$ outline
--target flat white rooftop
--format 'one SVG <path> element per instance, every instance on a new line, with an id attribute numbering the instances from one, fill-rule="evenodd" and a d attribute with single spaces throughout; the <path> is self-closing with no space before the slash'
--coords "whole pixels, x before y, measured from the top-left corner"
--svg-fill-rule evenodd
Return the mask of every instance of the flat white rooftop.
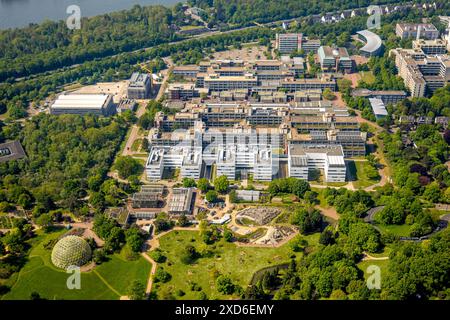
<path id="1" fill-rule="evenodd" d="M 52 108 L 65 108 L 70 109 L 74 108 L 81 109 L 101 109 L 106 103 L 110 95 L 106 94 L 61 94 L 56 100 L 52 106 Z"/>

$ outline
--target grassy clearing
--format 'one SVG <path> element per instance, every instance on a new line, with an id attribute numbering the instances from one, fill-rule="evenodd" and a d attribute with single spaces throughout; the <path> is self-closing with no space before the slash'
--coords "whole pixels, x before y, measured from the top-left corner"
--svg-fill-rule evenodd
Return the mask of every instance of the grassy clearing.
<path id="1" fill-rule="evenodd" d="M 411 226 L 406 224 L 400 225 L 388 225 L 376 224 L 376 225 L 382 232 L 387 233 L 391 233 L 398 236 L 408 236 L 411 234 L 409 234 Z"/>
<path id="2" fill-rule="evenodd" d="M 143 139 L 136 139 L 133 143 L 131 147 L 131 150 L 134 152 L 138 152 L 140 149 Z"/>
<path id="3" fill-rule="evenodd" d="M 370 84 L 374 83 L 376 79 L 372 72 L 373 71 L 362 71 L 359 73 L 361 77 L 361 80 L 368 84 Z"/>
<path id="4" fill-rule="evenodd" d="M 389 260 L 368 260 L 366 261 L 361 261 L 361 262 L 357 264 L 358 268 L 364 272 L 364 278 L 367 280 L 370 275 L 371 277 L 372 273 L 367 272 L 368 267 L 372 265 L 378 266 L 380 268 L 381 282 L 381 288 L 383 285 L 383 276 L 387 275 L 388 271 Z"/>
<path id="5" fill-rule="evenodd" d="M 352 181 L 353 179 L 353 185 L 357 188 L 365 188 L 374 184 L 378 183 L 381 179 L 372 179 L 368 178 L 366 170 L 370 167 L 370 165 L 368 161 L 349 161 L 348 164 L 349 174 L 351 178 Z"/>
<path id="6" fill-rule="evenodd" d="M 31 250 L 28 262 L 16 276 L 11 278 L 6 284 L 11 286 L 11 291 L 2 297 L 2 299 L 9 300 L 18 300 L 29 299 L 31 292 L 38 292 L 43 298 L 50 299 L 81 300 L 115 300 L 120 298 L 120 295 L 125 295 L 128 287 L 131 282 L 136 279 L 145 284 L 150 271 L 151 265 L 142 257 L 134 261 L 126 261 L 118 254 L 111 256 L 110 260 L 97 267 L 92 271 L 81 274 L 81 290 L 68 290 L 66 283 L 69 274 L 53 266 L 50 259 L 51 251 L 44 248 L 43 243 L 59 237 L 66 231 L 60 230 L 49 234 L 41 234 L 32 241 L 33 248 Z"/>
<path id="7" fill-rule="evenodd" d="M 172 278 L 169 282 L 156 285 L 158 296 L 160 298 L 168 293 L 178 299 L 199 299 L 199 291 L 190 291 L 190 283 L 194 283 L 198 284 L 209 299 L 219 299 L 230 298 L 216 291 L 215 284 L 214 271 L 217 270 L 222 274 L 230 277 L 234 283 L 238 284 L 244 288 L 249 284 L 254 273 L 263 268 L 287 262 L 289 262 L 291 256 L 298 259 L 303 255 L 300 253 L 294 253 L 288 243 L 278 248 L 239 247 L 233 243 L 229 243 L 222 240 L 214 246 L 210 246 L 214 253 L 207 257 L 203 257 L 197 260 L 195 264 L 187 265 L 182 263 L 180 258 L 186 245 L 193 245 L 199 252 L 207 246 L 202 242 L 199 232 L 193 231 L 173 231 L 160 238 L 160 248 L 168 259 L 165 263 L 157 265 L 171 274 Z M 317 243 L 318 235 L 304 237 L 312 244 Z M 181 297 L 176 296 L 176 290 L 181 290 L 185 292 L 185 295 Z"/>
<path id="8" fill-rule="evenodd" d="M 186 26 L 182 26 L 179 28 L 183 31 L 192 30 L 203 28 L 203 26 L 188 25 Z"/>

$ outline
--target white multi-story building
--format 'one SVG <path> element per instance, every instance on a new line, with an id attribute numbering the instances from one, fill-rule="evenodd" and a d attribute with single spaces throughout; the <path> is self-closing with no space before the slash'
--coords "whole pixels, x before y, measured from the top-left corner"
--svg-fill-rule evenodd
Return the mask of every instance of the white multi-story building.
<path id="1" fill-rule="evenodd" d="M 202 166 L 202 156 L 201 147 L 181 146 L 172 146 L 170 147 L 153 147 L 146 164 L 146 168 L 147 178 L 150 180 L 158 180 L 162 179 L 164 169 L 180 169 L 180 176 L 190 178 L 199 179 Z"/>
<path id="2" fill-rule="evenodd" d="M 217 154 L 216 167 L 216 176 L 220 177 L 221 176 L 226 176 L 230 180 L 234 180 L 236 175 L 236 158 L 234 150 L 230 148 L 226 148 L 220 147 Z"/>
<path id="3" fill-rule="evenodd" d="M 288 172 L 289 176 L 301 179 L 308 180 L 309 174 L 312 170 L 323 170 L 326 182 L 344 182 L 346 178 L 346 168 L 343 150 L 341 145 L 302 145 L 290 144 L 288 152 Z"/>
<path id="4" fill-rule="evenodd" d="M 224 145 L 219 147 L 216 165 L 216 176 L 226 175 L 228 179 L 233 180 L 235 179 L 238 172 L 244 172 L 253 174 L 253 179 L 260 181 L 271 181 L 276 168 L 270 145 L 262 145 L 235 144 L 231 145 Z"/>
<path id="5" fill-rule="evenodd" d="M 276 37 L 276 49 L 282 54 L 289 54 L 300 50 L 302 45 L 302 41 L 303 35 L 300 33 L 289 33 L 287 34 L 277 34 Z"/>

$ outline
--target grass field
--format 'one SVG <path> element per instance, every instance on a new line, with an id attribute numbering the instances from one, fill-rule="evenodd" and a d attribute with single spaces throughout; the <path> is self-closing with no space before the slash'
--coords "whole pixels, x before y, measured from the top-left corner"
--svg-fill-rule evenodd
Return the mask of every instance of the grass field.
<path id="1" fill-rule="evenodd" d="M 31 250 L 29 260 L 17 276 L 12 277 L 6 284 L 11 286 L 11 291 L 1 298 L 6 300 L 29 299 L 31 291 L 39 293 L 41 297 L 48 299 L 83 300 L 104 300 L 119 299 L 121 295 L 126 295 L 127 288 L 134 279 L 138 280 L 145 284 L 148 278 L 151 266 L 145 259 L 141 257 L 135 261 L 126 261 L 118 254 L 113 255 L 110 260 L 96 267 L 92 271 L 81 274 L 81 289 L 77 290 L 69 290 L 66 285 L 67 279 L 70 275 L 53 266 L 50 259 L 51 250 L 47 250 L 42 246 L 47 240 L 61 236 L 66 231 L 58 231 L 50 234 L 40 235 L 35 239 L 33 239 L 33 247 Z"/>
<path id="2" fill-rule="evenodd" d="M 214 269 L 218 271 L 222 274 L 230 277 L 234 283 L 238 284 L 245 289 L 250 282 L 254 273 L 259 270 L 266 267 L 276 265 L 290 261 L 290 257 L 294 256 L 298 259 L 303 255 L 300 253 L 294 253 L 291 249 L 289 243 L 277 248 L 240 247 L 222 240 L 216 244 L 211 256 L 198 259 L 194 264 L 188 265 L 184 264 L 180 261 L 180 257 L 186 245 L 193 245 L 199 251 L 204 245 L 198 232 L 192 231 L 173 231 L 160 238 L 160 248 L 168 259 L 165 263 L 157 265 L 171 274 L 172 278 L 169 282 L 156 285 L 157 289 L 158 297 L 162 298 L 161 294 L 169 292 L 170 294 L 178 299 L 198 299 L 200 293 L 196 291 L 191 291 L 189 284 L 191 282 L 198 284 L 209 299 L 224 299 L 229 297 L 218 292 L 215 287 Z M 317 244 L 319 234 L 304 237 L 311 245 Z M 176 291 L 181 289 L 186 294 L 181 297 L 176 296 Z"/>
<path id="3" fill-rule="evenodd" d="M 406 224 L 400 225 L 388 225 L 376 224 L 377 227 L 383 232 L 388 232 L 398 236 L 409 236 L 409 234 L 411 226 Z"/>
<path id="4" fill-rule="evenodd" d="M 141 139 L 136 139 L 133 143 L 131 147 L 131 150 L 134 152 L 138 152 L 141 146 L 143 140 Z"/>
<path id="5" fill-rule="evenodd" d="M 371 71 L 362 71 L 360 72 L 361 80 L 368 84 L 373 84 L 371 83 L 375 82 L 375 77 Z"/>
<path id="6" fill-rule="evenodd" d="M 351 180 L 353 180 L 353 184 L 355 188 L 365 188 L 374 184 L 378 183 L 381 179 L 369 179 L 367 176 L 366 171 L 367 169 L 370 165 L 368 161 L 349 161 L 348 163 L 349 175 L 351 176 Z"/>
<path id="7" fill-rule="evenodd" d="M 358 268 L 362 270 L 364 273 L 364 278 L 367 280 L 370 275 L 372 275 L 367 272 L 367 268 L 372 265 L 378 266 L 380 269 L 381 283 L 381 287 L 383 287 L 383 276 L 385 276 L 388 272 L 388 268 L 389 260 L 366 260 L 368 261 L 363 261 L 357 264 Z"/>

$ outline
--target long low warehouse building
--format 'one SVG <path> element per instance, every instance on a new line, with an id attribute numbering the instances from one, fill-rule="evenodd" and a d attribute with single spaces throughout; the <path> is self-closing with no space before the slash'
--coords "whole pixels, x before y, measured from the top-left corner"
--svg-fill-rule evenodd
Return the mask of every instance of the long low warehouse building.
<path id="1" fill-rule="evenodd" d="M 61 94 L 51 106 L 50 109 L 50 113 L 55 115 L 66 114 L 77 114 L 82 115 L 87 114 L 91 114 L 107 116 L 113 115 L 115 111 L 112 95 L 104 94 Z"/>

